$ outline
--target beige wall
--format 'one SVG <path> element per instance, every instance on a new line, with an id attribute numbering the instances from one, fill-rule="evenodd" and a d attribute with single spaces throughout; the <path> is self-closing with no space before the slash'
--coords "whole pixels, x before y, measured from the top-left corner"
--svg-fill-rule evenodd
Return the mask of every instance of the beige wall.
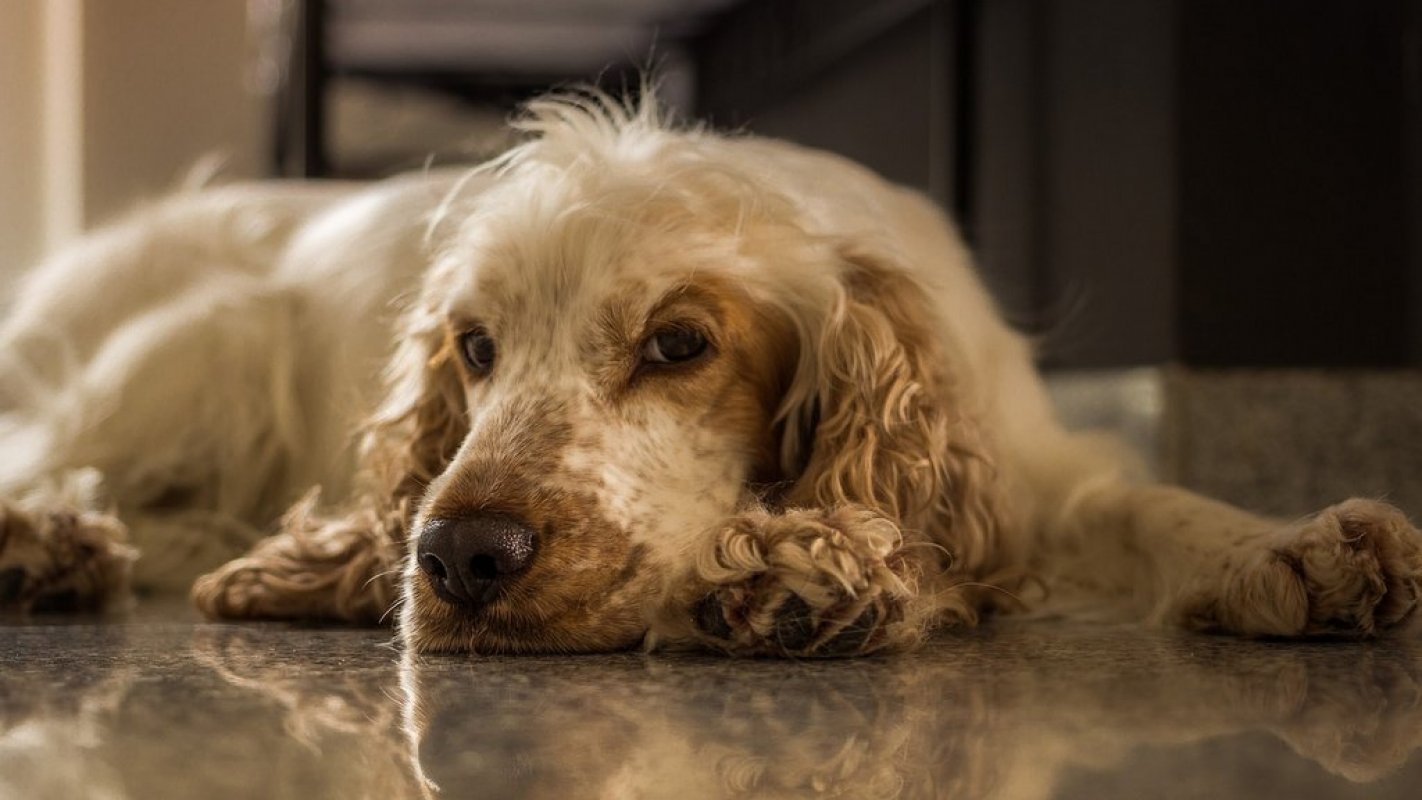
<path id="1" fill-rule="evenodd" d="M 15 270 L 39 257 L 43 241 L 40 120 L 42 113 L 40 78 L 41 40 L 41 0 L 7 0 L 0 3 L 0 303 L 10 294 Z"/>
<path id="2" fill-rule="evenodd" d="M 247 22 L 249 0 L 0 0 L 0 302 L 12 291 L 17 269 L 139 201 L 173 187 L 204 155 L 219 154 L 227 158 L 226 176 L 241 177 L 261 174 L 267 139 L 266 99 L 251 87 L 254 51 Z"/>
<path id="3" fill-rule="evenodd" d="M 216 152 L 228 157 L 228 174 L 244 176 L 256 174 L 262 154 L 261 99 L 249 90 L 250 57 L 245 0 L 85 0 L 83 21 L 84 55 L 83 221 L 87 225 L 101 222 L 139 198 L 153 196 L 172 186 L 204 155 Z"/>

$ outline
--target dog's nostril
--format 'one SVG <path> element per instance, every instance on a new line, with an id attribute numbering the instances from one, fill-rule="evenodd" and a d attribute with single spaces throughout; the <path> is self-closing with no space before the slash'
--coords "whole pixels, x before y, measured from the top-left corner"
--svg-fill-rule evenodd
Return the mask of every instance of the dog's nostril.
<path id="1" fill-rule="evenodd" d="M 419 563 L 422 569 L 431 577 L 439 580 L 443 580 L 447 578 L 447 572 L 444 564 L 439 557 L 430 552 L 426 552 L 419 557 Z"/>
<path id="2" fill-rule="evenodd" d="M 499 577 L 499 571 L 496 559 L 489 555 L 477 555 L 470 559 L 469 567 L 471 576 L 479 580 L 485 580 L 492 581 Z"/>

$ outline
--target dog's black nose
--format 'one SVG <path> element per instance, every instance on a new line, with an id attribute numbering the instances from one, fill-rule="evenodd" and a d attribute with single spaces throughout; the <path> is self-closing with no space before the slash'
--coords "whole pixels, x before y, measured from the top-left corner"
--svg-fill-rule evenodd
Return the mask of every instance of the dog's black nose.
<path id="1" fill-rule="evenodd" d="M 490 512 L 458 517 L 431 519 L 420 531 L 416 554 L 418 564 L 442 599 L 459 605 L 474 606 L 490 602 L 496 595 L 501 581 L 525 568 L 531 563 L 536 546 L 536 534 L 526 523 L 510 515 Z"/>

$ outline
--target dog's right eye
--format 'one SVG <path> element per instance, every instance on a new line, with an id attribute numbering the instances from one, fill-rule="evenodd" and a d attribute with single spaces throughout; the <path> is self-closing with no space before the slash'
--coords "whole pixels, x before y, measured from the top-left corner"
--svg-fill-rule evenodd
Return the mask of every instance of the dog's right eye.
<path id="1" fill-rule="evenodd" d="M 479 327 L 462 334 L 459 341 L 461 354 L 466 364 L 471 371 L 480 375 L 487 374 L 492 368 L 494 362 L 496 350 L 494 340 L 485 329 Z"/>
<path id="2" fill-rule="evenodd" d="M 641 351 L 642 358 L 645 363 L 661 365 L 668 365 L 691 361 L 706 351 L 709 344 L 704 335 L 694 328 L 673 326 L 660 330 L 646 340 Z"/>

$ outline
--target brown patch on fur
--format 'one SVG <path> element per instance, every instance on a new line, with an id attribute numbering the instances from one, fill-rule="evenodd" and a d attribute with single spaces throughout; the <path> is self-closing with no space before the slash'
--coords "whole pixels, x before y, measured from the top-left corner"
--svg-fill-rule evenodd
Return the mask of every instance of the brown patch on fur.
<path id="1" fill-rule="evenodd" d="M 776 421 L 776 414 L 792 379 L 800 350 L 798 338 L 793 324 L 784 313 L 765 304 L 757 303 L 743 292 L 727 287 L 726 304 L 734 310 L 727 322 L 734 345 L 728 354 L 732 369 L 730 378 L 716 404 L 718 417 L 707 420 L 708 425 L 735 434 L 739 440 L 754 443 L 755 450 L 750 454 L 752 466 L 750 481 L 756 484 L 774 484 L 787 479 L 780 460 L 781 424 Z"/>
<path id="2" fill-rule="evenodd" d="M 478 510 L 499 510 L 530 519 L 541 501 L 532 495 L 541 481 L 558 471 L 560 458 L 573 439 L 573 430 L 562 405 L 545 398 L 538 398 L 501 408 L 495 417 L 482 421 L 480 435 L 484 439 L 473 444 L 471 458 L 447 466 L 446 484 L 436 496 L 426 498 L 425 517 L 456 516 Z"/>
<path id="3" fill-rule="evenodd" d="M 700 421 L 709 429 L 729 433 L 732 440 L 746 443 L 752 483 L 769 483 L 785 479 L 779 463 L 779 435 L 775 415 L 792 377 L 800 349 L 793 323 L 783 311 L 754 300 L 747 291 L 721 276 L 699 275 L 661 297 L 644 321 L 629 317 L 635 311 L 627 306 L 609 308 L 600 326 L 608 346 L 628 354 L 628 360 L 602 378 L 606 392 L 615 399 L 634 393 L 642 403 L 651 400 L 660 407 L 711 411 Z M 712 357 L 683 366 L 634 372 L 636 358 L 646 337 L 662 327 L 682 323 L 691 324 L 706 333 Z"/>

